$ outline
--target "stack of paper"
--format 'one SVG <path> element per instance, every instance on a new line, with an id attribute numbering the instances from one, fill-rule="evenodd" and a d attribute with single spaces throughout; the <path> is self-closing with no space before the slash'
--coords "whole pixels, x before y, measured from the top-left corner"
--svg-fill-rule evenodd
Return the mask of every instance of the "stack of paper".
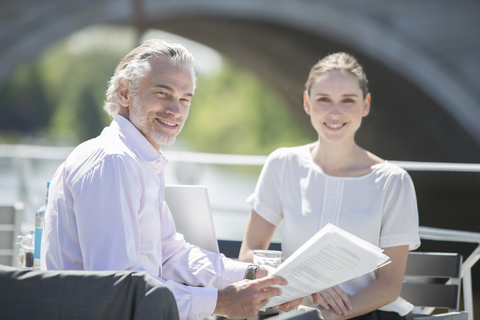
<path id="1" fill-rule="evenodd" d="M 289 284 L 285 286 L 279 286 L 282 290 L 281 296 L 271 298 L 266 308 L 276 306 L 287 302 L 334 286 L 357 277 L 375 270 L 389 263 L 389 257 L 382 253 L 382 249 L 329 223 L 297 250 L 277 268 L 273 274 L 285 278 Z"/>

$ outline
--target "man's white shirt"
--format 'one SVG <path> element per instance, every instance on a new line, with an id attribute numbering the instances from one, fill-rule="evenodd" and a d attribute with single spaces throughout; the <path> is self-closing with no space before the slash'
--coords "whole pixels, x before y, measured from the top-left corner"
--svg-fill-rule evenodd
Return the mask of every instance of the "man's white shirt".
<path id="1" fill-rule="evenodd" d="M 42 241 L 41 262 L 42 269 L 55 270 L 134 270 L 145 271 L 167 285 L 174 294 L 181 319 L 197 319 L 210 316 L 215 308 L 218 290 L 233 282 L 242 280 L 247 264 L 228 259 L 221 255 L 201 249 L 186 243 L 182 235 L 177 233 L 172 216 L 164 200 L 164 168 L 168 160 L 161 151 L 157 151 L 135 127 L 131 122 L 121 116 L 117 115 L 101 135 L 78 146 L 58 169 L 51 182 Z"/>

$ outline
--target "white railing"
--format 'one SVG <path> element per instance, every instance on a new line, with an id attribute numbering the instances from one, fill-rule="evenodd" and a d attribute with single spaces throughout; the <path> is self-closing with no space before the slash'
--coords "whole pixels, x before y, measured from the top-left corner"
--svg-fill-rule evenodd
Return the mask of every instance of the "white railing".
<path id="1" fill-rule="evenodd" d="M 252 155 L 239 155 L 225 154 L 205 153 L 181 151 L 165 151 L 170 161 L 202 164 L 229 165 L 262 166 L 267 158 L 266 156 Z M 72 147 L 54 147 L 42 146 L 20 145 L 0 145 L 0 158 L 25 158 L 32 159 L 61 160 L 65 159 L 74 148 Z M 463 172 L 480 172 L 480 164 L 451 163 L 429 162 L 397 161 L 389 161 L 409 171 L 440 171 Z"/>
<path id="2" fill-rule="evenodd" d="M 426 227 L 420 227 L 420 235 L 421 239 L 429 240 L 472 243 L 478 243 L 477 247 L 463 263 L 462 268 L 462 275 L 464 306 L 465 310 L 469 312 L 469 320 L 474 320 L 472 280 L 471 275 L 471 269 L 480 258 L 480 233 L 455 230 L 442 229 Z M 171 162 L 217 165 L 246 166 L 263 166 L 267 156 L 240 155 L 218 154 L 176 151 L 165 151 L 166 154 Z M 5 158 L 24 160 L 34 159 L 39 160 L 64 160 L 73 149 L 73 147 L 50 147 L 23 145 L 0 145 L 0 159 Z M 426 162 L 389 161 L 409 171 L 438 171 L 461 172 L 480 172 L 480 164 L 442 163 Z M 20 173 L 19 179 L 24 179 L 24 175 Z"/>
<path id="3" fill-rule="evenodd" d="M 463 289 L 464 308 L 468 313 L 469 320 L 474 320 L 473 295 L 471 269 L 480 258 L 480 233 L 455 230 L 433 228 L 429 227 L 423 227 L 421 226 L 419 230 L 421 239 L 439 241 L 459 242 L 472 243 L 476 243 L 477 247 L 463 263 L 461 273 Z"/>

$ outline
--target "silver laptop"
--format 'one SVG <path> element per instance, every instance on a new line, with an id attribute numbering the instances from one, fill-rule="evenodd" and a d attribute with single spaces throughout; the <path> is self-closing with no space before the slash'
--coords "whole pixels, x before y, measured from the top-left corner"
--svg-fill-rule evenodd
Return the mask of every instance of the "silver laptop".
<path id="1" fill-rule="evenodd" d="M 173 216 L 178 233 L 183 234 L 187 242 L 213 252 L 219 252 L 218 244 L 215 232 L 213 220 L 211 212 L 207 189 L 205 186 L 189 185 L 166 185 L 165 192 L 165 200 Z"/>

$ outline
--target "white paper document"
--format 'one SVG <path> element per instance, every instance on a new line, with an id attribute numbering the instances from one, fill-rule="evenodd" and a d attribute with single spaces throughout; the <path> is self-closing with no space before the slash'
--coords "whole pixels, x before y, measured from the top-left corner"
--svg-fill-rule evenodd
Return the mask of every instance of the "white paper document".
<path id="1" fill-rule="evenodd" d="M 382 249 L 329 223 L 297 250 L 277 268 L 273 274 L 285 278 L 289 284 L 285 286 L 279 286 L 283 292 L 281 296 L 271 298 L 266 308 L 276 306 L 284 303 L 334 286 L 377 269 L 389 263 L 389 257 L 382 253 Z"/>

